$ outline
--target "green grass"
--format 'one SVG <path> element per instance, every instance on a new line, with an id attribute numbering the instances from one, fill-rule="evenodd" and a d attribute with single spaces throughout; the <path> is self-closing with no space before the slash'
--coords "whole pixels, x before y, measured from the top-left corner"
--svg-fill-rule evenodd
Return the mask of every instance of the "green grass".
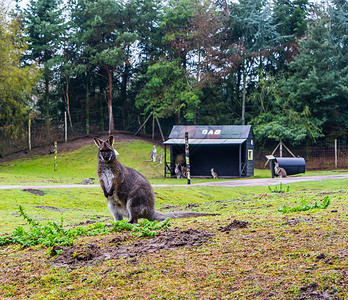
<path id="1" fill-rule="evenodd" d="M 26 247 L 15 245 L 0 247 L 0 298 L 22 299 L 199 299 L 296 299 L 304 296 L 300 289 L 313 283 L 317 284 L 317 293 L 329 293 L 332 298 L 348 299 L 348 283 L 346 275 L 348 262 L 347 248 L 348 240 L 348 179 L 300 182 L 282 186 L 283 193 L 275 193 L 266 186 L 256 187 L 155 187 L 156 209 L 162 212 L 177 210 L 218 213 L 218 216 L 171 220 L 172 228 L 204 230 L 215 234 L 210 240 L 200 246 L 155 252 L 129 258 L 120 258 L 87 264 L 82 267 L 75 266 L 67 267 L 53 266 L 48 247 L 41 245 Z M 99 186 L 81 189 L 42 189 L 44 195 L 36 195 L 24 190 L 0 190 L 0 234 L 11 234 L 18 225 L 28 232 L 30 227 L 17 210 L 22 206 L 26 214 L 41 224 L 64 221 L 64 230 L 74 230 L 79 226 L 87 229 L 86 221 L 107 224 L 112 223 L 112 217 L 107 208 L 105 198 Z M 47 156 L 13 161 L 0 166 L 0 184 L 17 184 L 78 183 L 85 177 L 96 177 L 96 147 L 92 145 L 73 152 L 60 154 L 57 173 L 53 171 L 53 156 Z M 186 179 L 163 179 L 163 165 L 147 162 L 153 144 L 140 141 L 129 143 L 118 143 L 116 147 L 124 164 L 140 171 L 154 184 L 186 184 Z M 80 237 L 73 241 L 79 249 L 85 249 L 91 244 L 101 248 L 118 247 L 114 241 L 125 238 L 121 231 L 101 235 Z M 236 219 L 250 222 L 247 227 L 224 232 L 219 230 Z M 270 170 L 255 170 L 255 178 L 270 178 Z M 145 240 L 134 237 L 130 240 L 121 241 L 122 245 Z M 326 175 L 339 173 L 332 171 L 305 173 L 306 174 Z M 311 205 L 310 210 L 292 209 L 303 206 L 303 202 Z M 286 214 L 277 210 L 282 207 L 291 208 Z M 330 199 L 329 206 L 320 206 L 324 199 Z"/>
<path id="2" fill-rule="evenodd" d="M 97 164 L 97 148 L 94 144 L 83 147 L 73 152 L 63 153 L 58 152 L 58 156 L 57 171 L 54 171 L 54 159 L 53 155 L 38 156 L 6 162 L 0 163 L 0 185 L 39 185 L 48 184 L 52 185 L 61 184 L 79 184 L 83 178 L 97 178 L 96 172 Z M 116 142 L 115 147 L 120 154 L 119 158 L 122 163 L 127 166 L 135 169 L 149 179 L 152 184 L 186 184 L 188 179 L 164 178 L 164 165 L 151 162 L 148 161 L 152 150 L 152 143 L 147 142 L 140 140 L 135 140 L 131 142 Z M 295 176 L 307 176 L 318 175 L 339 174 L 346 171 L 344 170 L 313 171 Z M 252 178 L 271 178 L 271 173 L 269 169 L 256 169 L 255 174 Z M 213 179 L 192 179 L 190 183 L 198 183 L 210 181 Z M 157 146 L 158 153 L 164 153 L 164 149 Z M 220 181 L 225 181 L 221 178 Z M 167 153 L 169 158 L 169 151 Z"/>

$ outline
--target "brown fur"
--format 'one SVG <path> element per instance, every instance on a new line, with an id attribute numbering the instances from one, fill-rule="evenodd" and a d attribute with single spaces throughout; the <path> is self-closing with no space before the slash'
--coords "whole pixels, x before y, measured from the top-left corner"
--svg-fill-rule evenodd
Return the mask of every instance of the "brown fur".
<path id="1" fill-rule="evenodd" d="M 285 169 L 280 167 L 279 168 L 279 163 L 276 162 L 275 165 L 274 170 L 276 175 L 280 177 L 280 178 L 284 178 L 287 177 L 287 174 Z"/>
<path id="2" fill-rule="evenodd" d="M 111 135 L 105 142 L 97 138 L 93 139 L 98 147 L 98 166 L 97 173 L 100 184 L 105 196 L 108 200 L 108 206 L 114 217 L 115 221 L 124 219 L 122 217 L 128 217 L 130 223 L 137 223 L 139 218 L 145 218 L 149 220 L 163 220 L 167 218 L 196 217 L 195 216 L 215 215 L 213 214 L 191 212 L 175 212 L 162 214 L 154 210 L 155 202 L 154 193 L 151 185 L 145 177 L 135 170 L 124 166 L 116 157 L 113 145 L 115 139 Z"/>
<path id="3" fill-rule="evenodd" d="M 219 179 L 218 174 L 214 171 L 214 167 L 213 169 L 212 167 L 211 172 L 213 179 Z"/>

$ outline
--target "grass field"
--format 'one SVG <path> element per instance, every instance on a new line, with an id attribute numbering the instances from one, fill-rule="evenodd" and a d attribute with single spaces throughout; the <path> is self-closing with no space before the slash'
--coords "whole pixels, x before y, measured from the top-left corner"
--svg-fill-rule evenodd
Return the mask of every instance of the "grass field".
<path id="1" fill-rule="evenodd" d="M 281 194 L 273 191 L 278 187 L 184 187 L 155 187 L 156 209 L 163 212 L 177 210 L 218 213 L 218 216 L 171 220 L 171 228 L 160 231 L 156 238 L 139 238 L 126 231 L 78 238 L 72 246 L 62 247 L 52 256 L 52 248 L 41 245 L 26 247 L 12 245 L 0 247 L 0 299 L 187 299 L 348 299 L 348 179 L 308 182 L 285 185 Z M 27 214 L 42 224 L 52 221 L 59 222 L 63 217 L 66 228 L 87 227 L 99 222 L 109 224 L 112 220 L 100 188 L 76 189 L 0 190 L 0 234 L 11 234 L 17 226 L 29 227 L 19 215 L 18 206 L 22 206 Z M 0 185 L 5 184 L 79 183 L 83 178 L 96 177 L 96 147 L 91 145 L 69 153 L 59 154 L 58 170 L 54 173 L 52 156 L 38 157 L 0 164 Z M 181 181 L 174 179 L 162 179 L 163 165 L 147 162 L 153 144 L 137 141 L 131 143 L 119 143 L 117 147 L 122 163 L 141 171 L 153 183 L 176 183 Z M 279 211 L 282 206 L 303 208 L 304 202 L 308 204 L 321 203 L 328 195 L 331 204 L 325 209 L 313 209 L 286 214 Z M 258 170 L 254 173 L 257 178 L 271 176 L 267 170 Z"/>

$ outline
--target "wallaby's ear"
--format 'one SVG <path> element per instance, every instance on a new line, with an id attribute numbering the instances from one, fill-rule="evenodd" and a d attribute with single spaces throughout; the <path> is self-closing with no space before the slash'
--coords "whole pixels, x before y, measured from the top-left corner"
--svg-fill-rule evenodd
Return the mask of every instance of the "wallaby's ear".
<path id="1" fill-rule="evenodd" d="M 94 141 L 97 146 L 100 147 L 100 146 L 103 141 L 97 138 L 94 138 Z"/>
<path id="2" fill-rule="evenodd" d="M 107 140 L 106 142 L 112 146 L 113 146 L 114 141 L 114 137 L 112 136 L 110 136 Z"/>

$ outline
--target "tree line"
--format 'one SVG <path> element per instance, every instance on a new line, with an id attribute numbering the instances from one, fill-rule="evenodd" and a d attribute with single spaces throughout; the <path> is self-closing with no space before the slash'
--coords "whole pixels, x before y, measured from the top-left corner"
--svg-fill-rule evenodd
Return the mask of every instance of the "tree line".
<path id="1" fill-rule="evenodd" d="M 7 9 L 4 1 L 0 7 L 0 131 L 16 136 L 29 118 L 50 128 L 53 119 L 67 113 L 70 127 L 82 119 L 89 134 L 92 121 L 99 121 L 104 130 L 135 130 L 151 112 L 166 124 L 252 124 L 257 142 L 262 144 L 269 139 L 281 140 L 292 145 L 325 143 L 337 138 L 346 143 L 348 122 L 348 3 L 344 0 L 329 0 L 326 5 L 313 3 L 308 0 L 241 0 L 237 2 L 224 0 L 49 0 L 31 0 L 26 7 L 17 0 L 17 6 Z"/>

